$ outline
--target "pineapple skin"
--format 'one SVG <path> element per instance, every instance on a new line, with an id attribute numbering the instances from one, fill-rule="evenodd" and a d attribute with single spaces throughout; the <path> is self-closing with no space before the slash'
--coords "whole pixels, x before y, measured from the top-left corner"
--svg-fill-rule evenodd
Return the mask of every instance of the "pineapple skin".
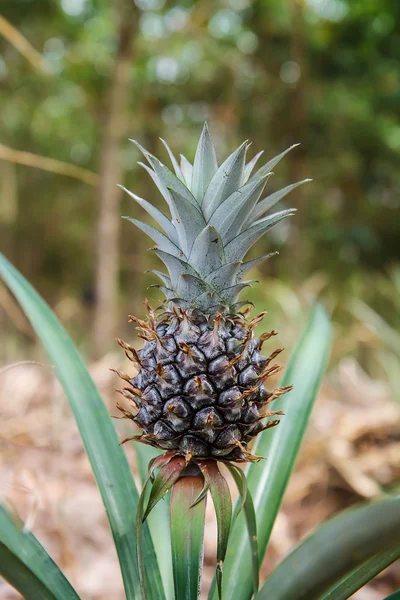
<path id="1" fill-rule="evenodd" d="M 241 462 L 258 459 L 247 449 L 251 440 L 262 431 L 278 424 L 280 420 L 272 419 L 263 424 L 262 419 L 283 413 L 279 411 L 266 411 L 267 404 L 289 389 L 279 388 L 269 392 L 265 385 L 265 380 L 280 369 L 279 365 L 270 363 L 282 350 L 275 350 L 269 358 L 264 358 L 260 353 L 263 342 L 276 332 L 271 332 L 256 338 L 252 330 L 265 314 L 262 313 L 249 322 L 243 313 L 226 316 L 221 314 L 205 316 L 189 310 L 175 309 L 158 316 L 152 310 L 147 323 L 131 317 L 138 325 L 141 337 L 145 340 L 143 348 L 133 354 L 130 346 L 121 342 L 128 356 L 138 364 L 139 372 L 124 389 L 136 410 L 131 413 L 125 410 L 125 416 L 132 419 L 143 431 L 140 441 L 164 450 L 173 451 L 191 460 L 212 458 L 218 460 Z"/>

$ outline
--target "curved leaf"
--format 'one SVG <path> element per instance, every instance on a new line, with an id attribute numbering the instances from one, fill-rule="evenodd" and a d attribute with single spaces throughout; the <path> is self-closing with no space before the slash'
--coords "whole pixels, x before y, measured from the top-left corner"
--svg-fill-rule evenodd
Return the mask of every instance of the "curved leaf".
<path id="1" fill-rule="evenodd" d="M 156 176 L 155 181 L 163 196 L 167 199 L 169 193 L 168 188 L 171 188 L 183 196 L 198 208 L 198 205 L 196 200 L 186 185 L 175 175 L 158 159 L 141 146 L 137 141 L 131 139 L 132 142 L 138 147 L 150 164 Z"/>
<path id="2" fill-rule="evenodd" d="M 227 262 L 235 260 L 242 260 L 249 250 L 255 243 L 255 242 L 275 225 L 288 216 L 293 216 L 297 209 L 288 209 L 268 216 L 256 222 L 250 227 L 239 234 L 228 243 L 225 248 L 225 256 Z"/>
<path id="3" fill-rule="evenodd" d="M 152 539 L 157 541 L 155 548 L 166 597 L 167 600 L 174 600 L 174 590 L 171 555 L 170 524 L 168 496 L 165 496 L 165 501 L 159 502 L 148 517 L 147 521 Z M 139 474 L 142 486 L 146 480 L 148 473 L 148 466 L 151 460 L 160 455 L 161 451 L 148 445 L 137 443 L 133 443 Z"/>
<path id="4" fill-rule="evenodd" d="M 50 357 L 76 421 L 104 503 L 119 558 L 127 599 L 140 599 L 138 568 L 136 554 L 135 515 L 138 503 L 138 494 L 126 456 L 119 442 L 113 423 L 94 383 L 85 366 L 79 353 L 66 332 L 48 306 L 27 281 L 4 257 L 0 254 L 0 276 L 16 297 L 40 338 Z M 146 527 L 144 543 L 147 561 L 150 566 L 148 574 L 153 599 L 164 598 L 164 593 L 151 539 Z"/>
<path id="5" fill-rule="evenodd" d="M 400 558 L 400 543 L 395 546 L 375 556 L 367 561 L 343 580 L 322 599 L 325 600 L 346 600 L 350 597 L 378 574 L 385 569 L 391 564 Z"/>
<path id="6" fill-rule="evenodd" d="M 172 555 L 175 589 L 175 600 L 197 600 L 200 594 L 200 590 L 203 560 L 203 548 L 206 498 L 194 504 L 203 488 L 203 478 L 199 476 L 184 476 L 173 486 L 170 503 Z"/>
<path id="7" fill-rule="evenodd" d="M 184 184 L 185 182 L 184 177 L 180 167 L 171 149 L 167 143 L 164 139 L 160 137 L 159 139 L 163 144 L 167 151 L 175 172 L 175 174 Z"/>
<path id="8" fill-rule="evenodd" d="M 243 176 L 246 152 L 247 148 L 247 142 L 243 142 L 240 147 L 235 150 L 222 164 L 218 169 L 211 180 L 205 193 L 202 206 L 204 217 L 208 220 L 221 203 L 240 187 Z"/>
<path id="9" fill-rule="evenodd" d="M 275 157 L 273 158 L 264 165 L 258 169 L 258 170 L 250 179 L 250 181 L 257 178 L 262 177 L 266 174 L 270 172 L 280 161 L 286 154 L 299 145 L 299 142 L 291 146 Z"/>
<path id="10" fill-rule="evenodd" d="M 11 585 L 17 589 L 26 600 L 57 600 L 57 596 L 52 593 L 38 576 L 26 566 L 22 560 L 8 549 L 1 541 L 0 543 L 0 575 L 6 579 Z"/>
<path id="11" fill-rule="evenodd" d="M 187 159 L 184 155 L 180 154 L 181 162 L 180 167 L 184 178 L 184 182 L 186 186 L 190 189 L 192 178 L 193 167 L 192 165 Z"/>
<path id="12" fill-rule="evenodd" d="M 272 598 L 276 600 L 318 600 L 338 582 L 359 567 L 366 561 L 393 545 L 393 540 L 400 540 L 400 496 L 371 504 L 347 510 L 322 525 L 299 545 L 289 556 L 284 559 L 272 573 L 257 596 L 257 600 L 266 600 Z"/>
<path id="13" fill-rule="evenodd" d="M 194 268 L 203 276 L 207 276 L 208 275 L 221 266 L 224 261 L 224 251 L 222 238 L 214 227 L 208 225 L 201 231 L 194 242 L 189 259 Z"/>
<path id="14" fill-rule="evenodd" d="M 166 464 L 162 466 L 152 486 L 148 503 L 144 515 L 143 520 L 145 520 L 152 510 L 164 495 L 171 489 L 186 467 L 186 463 L 184 457 L 176 457 Z"/>
<path id="15" fill-rule="evenodd" d="M 204 476 L 205 483 L 209 488 L 213 502 L 217 521 L 218 536 L 217 547 L 217 559 L 216 576 L 219 598 L 222 598 L 222 575 L 223 565 L 225 558 L 232 517 L 232 504 L 230 492 L 227 482 L 220 472 L 216 461 L 205 461 L 199 463 L 200 468 Z"/>
<path id="16" fill-rule="evenodd" d="M 400 589 L 392 594 L 386 597 L 384 600 L 400 600 Z"/>
<path id="17" fill-rule="evenodd" d="M 263 150 L 262 150 L 253 157 L 245 166 L 242 182 L 242 185 L 247 182 L 257 162 L 261 156 L 264 152 Z"/>
<path id="18" fill-rule="evenodd" d="M 159 259 L 163 262 L 166 267 L 168 271 L 171 282 L 172 287 L 176 288 L 180 275 L 185 274 L 196 275 L 196 273 L 188 262 L 177 257 L 167 252 L 162 251 L 161 249 L 155 248 L 154 252 Z"/>
<path id="19" fill-rule="evenodd" d="M 271 208 L 290 192 L 298 187 L 304 183 L 312 181 L 311 179 L 305 179 L 294 184 L 289 185 L 284 188 L 273 193 L 268 196 L 257 204 L 249 216 L 247 220 L 244 225 L 244 229 L 251 225 L 250 224 L 259 219 Z"/>
<path id="20" fill-rule="evenodd" d="M 301 337 L 292 353 L 282 381 L 283 386 L 293 384 L 295 388 L 290 393 L 277 399 L 274 403 L 273 408 L 287 413 L 278 426 L 260 435 L 254 449 L 255 453 L 267 457 L 267 460 L 250 466 L 247 475 L 248 488 L 253 498 L 256 515 L 260 561 L 264 557 L 272 528 L 300 447 L 321 379 L 324 372 L 331 343 L 331 326 L 323 308 L 318 304 L 311 314 Z M 243 515 L 239 515 L 234 524 L 230 538 L 224 569 L 225 574 L 223 588 L 226 598 L 235 597 L 241 600 L 248 600 L 252 594 L 251 557 Z"/>
<path id="21" fill-rule="evenodd" d="M 170 220 L 160 211 L 153 205 L 142 198 L 133 193 L 123 186 L 119 184 L 118 188 L 119 187 L 123 190 L 139 204 L 160 226 L 164 230 L 171 241 L 176 245 L 178 241 L 177 238 L 177 234 L 174 226 Z"/>
<path id="22" fill-rule="evenodd" d="M 254 593 L 258 593 L 259 579 L 259 561 L 258 546 L 257 529 L 256 516 L 252 497 L 247 487 L 247 482 L 245 474 L 240 468 L 235 465 L 228 466 L 240 493 L 240 503 L 237 507 L 236 515 L 240 514 L 242 507 L 244 507 L 245 516 L 251 550 L 252 564 L 253 588 Z"/>
<path id="23" fill-rule="evenodd" d="M 206 190 L 210 182 L 218 167 L 214 146 L 209 134 L 207 123 L 205 123 L 198 144 L 194 161 L 191 185 L 190 189 L 200 205 L 202 204 L 203 198 Z"/>
<path id="24" fill-rule="evenodd" d="M 181 249 L 168 239 L 163 233 L 151 226 L 136 219 L 130 217 L 124 216 L 122 218 L 134 224 L 148 236 L 153 240 L 162 251 L 167 252 L 177 257 L 178 257 L 182 254 Z"/>
<path id="25" fill-rule="evenodd" d="M 246 218 L 252 211 L 259 199 L 267 182 L 268 174 L 262 178 L 258 179 L 243 186 L 228 197 L 215 211 L 209 220 L 209 224 L 213 226 L 217 229 L 224 241 L 225 245 L 240 233 Z"/>
<path id="26" fill-rule="evenodd" d="M 203 215 L 198 209 L 183 196 L 171 188 L 168 188 L 173 202 L 175 217 L 174 222 L 179 240 L 180 246 L 187 256 L 188 256 L 192 248 L 194 240 L 206 225 Z"/>
<path id="27" fill-rule="evenodd" d="M 23 524 L 15 515 L 11 516 L 4 507 L 0 506 L 0 541 L 5 546 L 19 559 L 23 562 L 30 571 L 43 582 L 57 600 L 79 600 L 79 597 L 57 565 L 53 561 L 39 542 L 32 534 L 23 530 Z M 20 591 L 22 590 L 14 583 L 11 581 L 9 582 Z M 1 559 L 0 561 L 0 573 L 7 579 L 6 575 L 1 572 Z"/>

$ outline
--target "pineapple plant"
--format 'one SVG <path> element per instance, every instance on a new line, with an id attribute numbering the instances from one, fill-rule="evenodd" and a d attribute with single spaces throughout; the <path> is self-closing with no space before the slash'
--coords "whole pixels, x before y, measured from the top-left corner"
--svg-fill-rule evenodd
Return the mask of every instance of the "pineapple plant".
<path id="1" fill-rule="evenodd" d="M 257 593 L 258 569 L 268 547 L 270 535 L 303 438 L 328 357 L 332 330 L 324 308 L 316 304 L 290 357 L 280 388 L 269 390 L 268 382 L 277 350 L 264 359 L 261 347 L 275 332 L 254 336 L 254 328 L 264 315 L 250 318 L 246 305 L 238 302 L 238 294 L 250 282 L 240 281 L 247 269 L 268 256 L 244 262 L 246 251 L 276 222 L 292 214 L 292 210 L 264 218 L 265 211 L 302 181 L 260 200 L 262 191 L 271 170 L 285 152 L 250 176 L 258 156 L 245 165 L 245 143 L 218 169 L 208 132 L 205 126 L 193 166 L 183 159 L 180 168 L 171 154 L 175 175 L 144 150 L 150 173 L 170 206 L 171 221 L 146 201 L 132 195 L 160 224 L 166 235 L 146 224 L 134 222 L 156 240 L 158 256 L 165 262 L 168 273 L 158 272 L 167 301 L 159 310 L 150 309 L 147 321 L 133 319 L 145 344 L 140 351 L 121 341 L 129 357 L 136 363 L 137 374 L 120 374 L 126 384 L 122 392 L 132 404 L 121 413 L 141 427 L 138 460 L 143 487 L 139 495 L 125 452 L 106 407 L 74 343 L 47 304 L 9 261 L 0 253 L 0 278 L 15 296 L 48 353 L 73 414 L 102 497 L 121 568 L 126 600 L 198 600 L 203 557 L 204 511 L 208 490 L 214 503 L 218 525 L 217 570 L 208 600 L 221 596 L 243 600 L 338 600 L 347 598 L 400 557 L 400 497 L 395 493 L 343 512 L 318 527 L 277 565 Z M 0 503 L 0 574 L 28 600 L 81 600 L 77 592 L 28 527 Z M 160 512 L 143 521 L 170 488 L 170 548 L 167 518 Z M 240 493 L 232 519 L 232 505 L 225 473 L 230 473 Z M 278 412 L 290 406 L 290 414 L 277 426 L 268 406 L 275 397 Z M 261 424 L 265 415 L 272 430 L 257 438 L 255 450 L 250 444 L 268 424 Z M 283 394 L 293 382 L 294 388 L 289 398 Z M 266 456 L 268 460 L 260 462 L 254 451 Z M 146 477 L 144 466 L 153 452 Z M 247 463 L 245 474 L 238 463 Z M 222 586 L 222 564 L 226 575 Z"/>
<path id="2" fill-rule="evenodd" d="M 271 402 L 292 389 L 291 384 L 269 390 L 266 381 L 281 368 L 274 360 L 283 348 L 274 349 L 267 357 L 262 354 L 263 345 L 277 333 L 274 329 L 256 337 L 254 330 L 264 317 L 265 311 L 250 319 L 251 304 L 238 300 L 241 291 L 253 282 L 243 279 L 251 268 L 275 254 L 271 253 L 246 261 L 245 257 L 252 246 L 277 223 L 295 213 L 295 208 L 265 216 L 272 206 L 303 181 L 285 188 L 263 199 L 263 192 L 274 167 L 294 145 L 251 174 L 262 152 L 246 163 L 247 142 L 243 143 L 219 166 L 206 123 L 197 147 L 193 166 L 183 155 L 180 166 L 164 140 L 175 174 L 135 141 L 150 166 L 143 164 L 167 203 L 170 213 L 169 219 L 153 205 L 127 190 L 128 194 L 153 217 L 163 232 L 139 220 L 126 217 L 155 242 L 154 252 L 165 265 L 167 272 L 153 271 L 162 282 L 158 287 L 165 296 L 164 304 L 154 311 L 147 302 L 148 320 L 131 317 L 144 343 L 140 350 L 118 339 L 128 358 L 137 366 L 137 375 L 118 373 L 125 383 L 121 393 L 128 399 L 130 408 L 117 404 L 124 417 L 141 427 L 142 433 L 128 438 L 165 451 L 150 467 L 150 473 L 161 467 L 144 514 L 145 519 L 163 494 L 186 475 L 203 477 L 203 487 L 194 504 L 199 503 L 210 489 L 218 515 L 218 503 L 222 501 L 231 513 L 228 487 L 218 467 L 220 461 L 234 469 L 236 464 L 261 460 L 251 450 L 251 442 L 260 432 L 278 425 L 282 410 L 268 410 Z M 227 524 L 219 547 L 217 578 L 220 590 L 222 568 L 229 529 Z"/>

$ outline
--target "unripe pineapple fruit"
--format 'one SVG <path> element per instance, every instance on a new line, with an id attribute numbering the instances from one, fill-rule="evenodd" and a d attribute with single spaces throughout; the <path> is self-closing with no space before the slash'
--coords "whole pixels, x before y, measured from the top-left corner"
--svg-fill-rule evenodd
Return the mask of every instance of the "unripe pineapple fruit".
<path id="1" fill-rule="evenodd" d="M 269 391 L 266 386 L 267 378 L 280 369 L 273 361 L 282 349 L 274 350 L 267 359 L 261 354 L 263 343 L 277 332 L 272 331 L 256 337 L 253 332 L 265 313 L 249 320 L 248 302 L 238 302 L 238 294 L 252 282 L 242 280 L 247 271 L 272 255 L 266 255 L 244 262 L 246 254 L 256 241 L 281 220 L 295 213 L 295 208 L 265 216 L 266 212 L 285 195 L 303 182 L 291 185 L 262 199 L 263 192 L 272 169 L 291 148 L 271 160 L 252 175 L 252 171 L 261 153 L 246 163 L 247 142 L 245 142 L 218 167 L 215 151 L 205 124 L 199 141 L 193 165 L 183 157 L 180 166 L 165 141 L 175 174 L 137 143 L 150 166 L 144 165 L 168 204 L 170 219 L 150 203 L 127 190 L 128 194 L 153 217 L 163 232 L 135 219 L 128 218 L 157 243 L 154 252 L 165 265 L 167 272 L 154 271 L 163 284 L 158 287 L 166 296 L 165 306 L 155 312 L 148 306 L 148 321 L 133 318 L 144 344 L 140 351 L 119 340 L 129 358 L 136 363 L 138 374 L 132 378 L 122 375 L 127 382 L 122 392 L 132 402 L 132 412 L 120 407 L 126 417 L 133 419 L 143 431 L 137 440 L 184 457 L 187 463 L 210 459 L 240 462 L 258 459 L 249 451 L 249 443 L 261 431 L 278 423 L 273 417 L 282 413 L 267 410 L 270 402 L 290 388 L 279 388 Z M 272 417 L 265 424 L 264 417 Z"/>

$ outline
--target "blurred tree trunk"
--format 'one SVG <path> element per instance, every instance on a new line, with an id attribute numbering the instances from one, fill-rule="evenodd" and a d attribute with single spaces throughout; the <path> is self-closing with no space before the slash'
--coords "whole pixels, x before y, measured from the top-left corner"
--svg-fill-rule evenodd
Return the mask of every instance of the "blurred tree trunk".
<path id="1" fill-rule="evenodd" d="M 98 219 L 96 241 L 95 303 L 92 330 L 92 348 L 94 356 L 98 357 L 108 350 L 115 337 L 118 315 L 119 236 L 120 228 L 120 190 L 116 185 L 121 182 L 121 169 L 118 156 L 121 139 L 125 136 L 128 121 L 127 102 L 129 87 L 129 71 L 133 50 L 133 37 L 136 29 L 137 15 L 134 3 L 126 1 L 120 3 L 118 44 L 107 106 L 103 124 L 103 140 L 100 157 L 99 185 L 97 190 L 98 210 Z"/>
<path id="2" fill-rule="evenodd" d="M 307 171 L 306 158 L 307 113 L 306 106 L 307 73 L 306 56 L 306 37 L 304 15 L 304 0 L 292 0 L 292 7 L 291 45 L 290 49 L 291 59 L 299 68 L 299 77 L 292 85 L 292 89 L 289 98 L 289 120 L 290 134 L 294 143 L 301 142 L 300 146 L 292 151 L 289 155 L 290 182 L 296 182 L 311 176 Z M 303 277 L 307 267 L 307 250 L 305 230 L 307 207 L 306 199 L 308 191 L 307 187 L 300 186 L 296 191 L 296 206 L 298 210 L 295 219 L 295 223 L 290 238 L 293 254 L 297 258 L 291 262 L 293 275 L 297 280 Z"/>

